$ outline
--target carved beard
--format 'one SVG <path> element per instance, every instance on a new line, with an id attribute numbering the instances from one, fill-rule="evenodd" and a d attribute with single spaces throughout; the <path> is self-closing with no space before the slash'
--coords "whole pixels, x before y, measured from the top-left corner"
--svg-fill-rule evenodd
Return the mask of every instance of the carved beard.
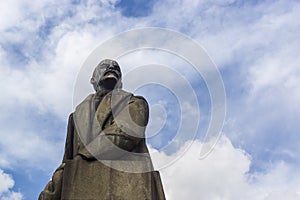
<path id="1" fill-rule="evenodd" d="M 100 80 L 99 83 L 100 87 L 102 85 L 105 89 L 109 90 L 113 90 L 117 84 L 120 78 L 119 73 L 119 72 L 112 70 L 107 70 L 107 71 L 103 73 L 103 75 Z"/>
<path id="2" fill-rule="evenodd" d="M 113 90 L 113 89 L 122 88 L 122 83 L 120 78 L 117 77 L 119 76 L 113 75 L 110 73 L 104 73 L 104 74 L 100 79 L 98 83 L 96 91 L 98 95 L 102 96 Z"/>

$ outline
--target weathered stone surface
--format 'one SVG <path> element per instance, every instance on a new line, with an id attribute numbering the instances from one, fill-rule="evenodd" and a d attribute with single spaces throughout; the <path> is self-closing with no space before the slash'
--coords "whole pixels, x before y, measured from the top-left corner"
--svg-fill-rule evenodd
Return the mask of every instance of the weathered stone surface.
<path id="1" fill-rule="evenodd" d="M 109 60 L 104 60 L 97 67 L 94 72 L 91 82 L 96 90 L 96 94 L 89 95 L 82 103 L 78 105 L 74 113 L 71 114 L 69 118 L 67 136 L 64 157 L 62 163 L 54 173 L 52 179 L 46 186 L 38 198 L 41 200 L 45 199 L 50 200 L 68 199 L 121 200 L 165 199 L 159 172 L 153 170 L 151 159 L 146 145 L 144 136 L 149 114 L 148 105 L 145 99 L 122 90 L 121 73 L 119 66 L 115 61 Z"/>
<path id="2" fill-rule="evenodd" d="M 64 173 L 64 179 L 68 179 L 68 181 L 63 183 L 62 199 L 129 199 L 136 200 L 149 199 L 153 199 L 152 194 L 153 190 L 152 187 L 155 183 L 153 179 L 155 178 L 152 174 L 152 172 L 138 173 L 128 173 L 116 170 L 105 165 L 97 161 L 93 162 L 89 162 L 81 159 L 77 161 L 67 161 L 65 169 L 67 173 Z M 140 161 L 133 161 L 133 166 L 135 163 Z"/>

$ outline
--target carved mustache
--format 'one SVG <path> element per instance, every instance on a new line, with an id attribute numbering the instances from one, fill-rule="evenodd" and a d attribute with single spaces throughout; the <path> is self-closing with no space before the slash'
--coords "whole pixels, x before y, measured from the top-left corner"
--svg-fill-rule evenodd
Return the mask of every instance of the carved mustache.
<path id="1" fill-rule="evenodd" d="M 120 74 L 119 71 L 110 69 L 106 70 L 103 74 L 103 78 L 104 77 L 109 74 L 113 74 L 118 80 L 120 78 Z"/>

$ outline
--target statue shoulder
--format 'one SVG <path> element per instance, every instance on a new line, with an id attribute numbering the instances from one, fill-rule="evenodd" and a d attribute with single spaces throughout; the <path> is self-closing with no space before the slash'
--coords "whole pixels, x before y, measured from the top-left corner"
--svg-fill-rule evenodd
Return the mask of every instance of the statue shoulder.
<path id="1" fill-rule="evenodd" d="M 145 98 L 141 96 L 132 96 L 129 102 L 129 112 L 133 121 L 137 124 L 141 126 L 146 126 L 148 122 L 149 118 L 149 107 L 147 102 Z"/>
<path id="2" fill-rule="evenodd" d="M 117 90 L 113 90 L 112 93 L 112 94 L 116 95 L 125 96 L 132 96 L 134 95 L 130 92 L 120 89 L 115 89 Z"/>
<path id="3" fill-rule="evenodd" d="M 141 104 L 148 107 L 148 103 L 146 99 L 142 96 L 137 96 L 133 95 L 130 100 L 137 103 Z"/>
<path id="4" fill-rule="evenodd" d="M 88 101 L 89 103 L 91 101 L 95 94 L 90 94 L 81 102 L 83 103 Z"/>
<path id="5" fill-rule="evenodd" d="M 92 100 L 95 94 L 89 94 L 82 102 L 77 105 L 75 110 L 79 109 L 81 107 L 86 104 L 89 104 Z"/>
<path id="6" fill-rule="evenodd" d="M 146 99 L 142 96 L 136 95 L 133 94 L 133 93 L 120 89 L 121 90 L 117 90 L 117 92 L 119 95 L 126 96 L 132 96 L 129 98 L 133 101 L 143 101 L 147 103 Z"/>

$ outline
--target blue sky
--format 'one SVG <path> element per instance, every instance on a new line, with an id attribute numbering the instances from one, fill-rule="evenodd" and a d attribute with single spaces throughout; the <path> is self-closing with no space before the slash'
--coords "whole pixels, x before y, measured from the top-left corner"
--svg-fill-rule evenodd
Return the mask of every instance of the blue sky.
<path id="1" fill-rule="evenodd" d="M 118 1 L 114 0 L 90 1 L 35 1 L 21 2 L 16 0 L 0 3 L 0 88 L 2 92 L 0 100 L 0 134 L 2 138 L 0 142 L 0 199 L 37 199 L 38 195 L 52 175 L 62 158 L 68 115 L 74 110 L 73 96 L 76 79 L 82 65 L 91 52 L 103 42 L 121 32 L 136 28 L 153 27 L 165 28 L 181 32 L 194 40 L 204 48 L 217 67 L 222 77 L 226 93 L 226 116 L 221 138 L 210 155 L 202 160 L 198 160 L 201 147 L 205 145 L 203 138 L 209 122 L 211 104 L 209 92 L 202 77 L 184 60 L 168 53 L 154 50 L 135 52 L 125 55 L 118 60 L 124 73 L 134 69 L 133 65 L 140 65 L 152 63 L 166 65 L 183 75 L 189 82 L 196 95 L 200 110 L 200 123 L 197 135 L 193 142 L 182 133 L 178 139 L 173 140 L 177 130 L 179 120 L 183 118 L 195 119 L 197 107 L 189 98 L 177 104 L 176 96 L 187 94 L 183 91 L 173 94 L 169 88 L 154 84 L 139 88 L 136 93 L 144 95 L 152 106 L 159 104 L 165 107 L 154 107 L 148 134 L 163 124 L 163 129 L 154 137 L 148 140 L 151 151 L 155 152 L 165 145 L 173 141 L 172 149 L 165 152 L 162 149 L 155 154 L 153 161 L 157 167 L 165 160 L 179 160 L 169 166 L 160 169 L 167 197 L 171 199 L 257 199 L 300 199 L 299 145 L 300 91 L 300 41 L 299 37 L 300 31 L 300 5 L 299 1 L 268 0 L 262 1 L 224 0 L 211 1 L 191 0 Z M 147 76 L 167 79 L 173 88 L 181 88 L 177 79 L 154 73 L 138 75 L 137 80 Z M 188 149 L 182 156 L 177 153 Z M 91 86 L 89 91 L 83 90 L 87 94 L 92 90 Z"/>

